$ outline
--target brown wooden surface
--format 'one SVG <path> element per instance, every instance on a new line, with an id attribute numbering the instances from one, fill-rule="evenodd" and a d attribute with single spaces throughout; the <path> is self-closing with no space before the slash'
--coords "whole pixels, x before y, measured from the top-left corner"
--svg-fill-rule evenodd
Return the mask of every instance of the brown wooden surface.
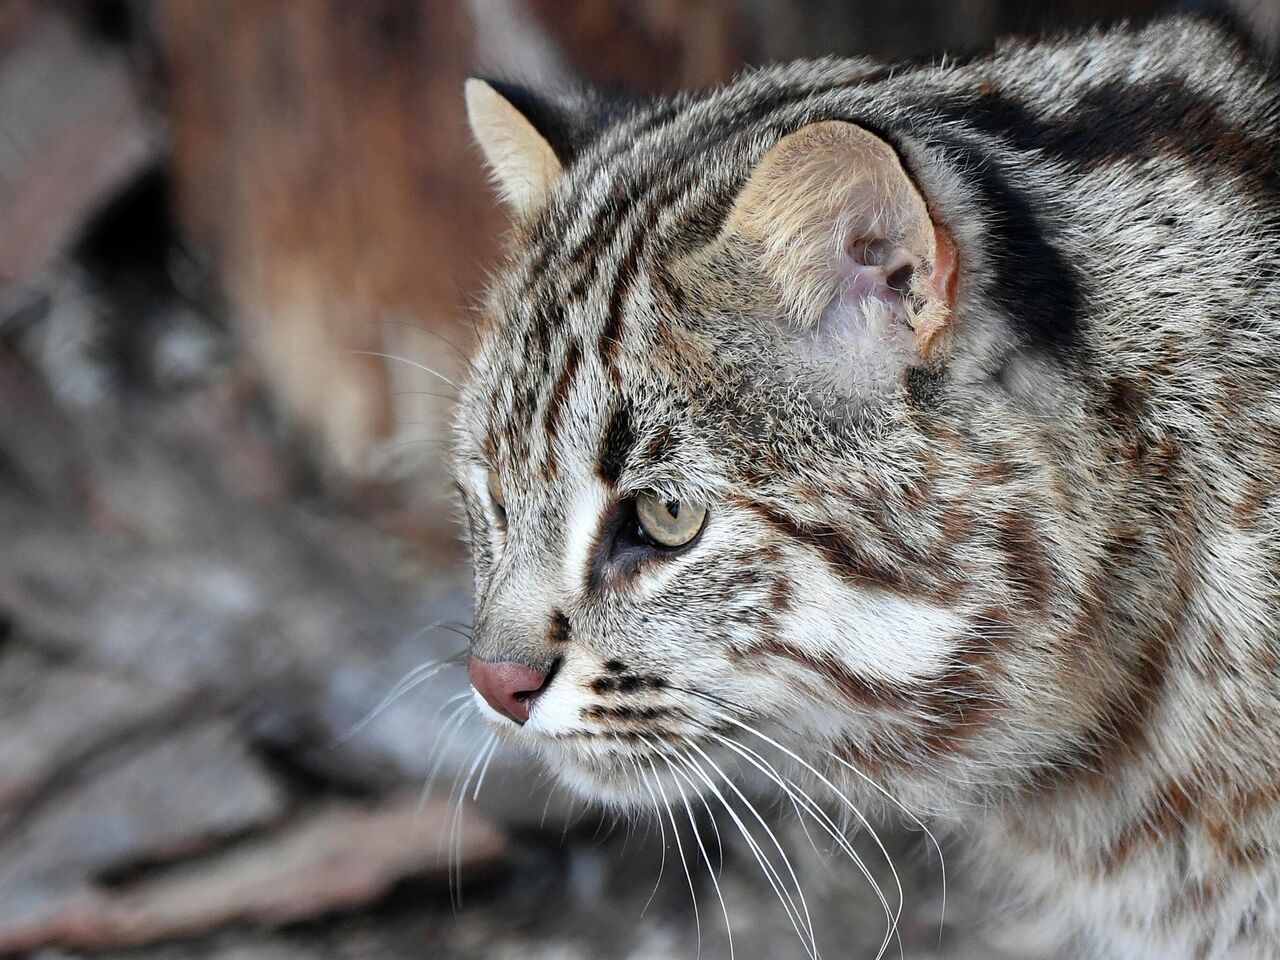
<path id="1" fill-rule="evenodd" d="M 606 90 L 621 90 L 633 93 L 662 93 L 692 87 L 704 87 L 726 80 L 745 64 L 746 51 L 743 17 L 736 0 L 599 0 L 585 4 L 582 0 L 527 0 L 536 19 L 552 35 L 577 74 L 590 83 Z"/>
<path id="2" fill-rule="evenodd" d="M 346 468 L 359 469 L 375 441 L 392 432 L 390 392 L 400 381 L 381 358 L 344 354 L 344 349 L 400 353 L 405 323 L 422 324 L 456 341 L 465 339 L 467 294 L 477 288 L 503 221 L 490 201 L 484 176 L 468 140 L 459 90 L 470 60 L 467 25 L 457 3 L 373 0 L 351 3 L 280 0 L 168 0 L 155 6 L 157 29 L 167 65 L 167 95 L 179 216 L 190 238 L 210 255 L 230 295 L 237 324 L 285 411 L 323 443 L 322 451 Z M 429 340 L 409 356 L 450 376 L 459 361 L 446 346 Z M 442 414 L 438 405 L 426 404 L 423 413 L 437 431 Z M 448 388 L 428 377 L 418 388 L 447 394 Z"/>

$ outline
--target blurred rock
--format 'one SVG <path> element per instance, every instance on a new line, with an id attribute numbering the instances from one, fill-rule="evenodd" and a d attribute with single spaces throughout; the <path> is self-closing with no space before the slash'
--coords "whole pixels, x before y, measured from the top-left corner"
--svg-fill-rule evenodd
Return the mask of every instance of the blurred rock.
<path id="1" fill-rule="evenodd" d="M 182 691 L 156 683 L 118 677 L 102 671 L 50 664 L 48 658 L 36 656 L 24 649 L 0 655 L 0 824 L 7 820 L 21 803 L 34 795 L 55 775 L 109 743 L 149 725 L 161 723 L 184 698 Z"/>
<path id="2" fill-rule="evenodd" d="M 17 283 L 32 280 L 65 250 L 87 218 L 126 183 L 158 159 L 158 148 L 145 119 L 128 67 L 120 53 L 85 37 L 53 4 L 16 4 L 14 14 L 7 11 L 0 49 L 0 224 L 0 292 Z"/>
<path id="3" fill-rule="evenodd" d="M 464 876 L 481 875 L 503 861 L 505 846 L 502 834 L 473 811 L 465 811 L 456 823 L 451 806 L 438 802 L 424 803 L 406 796 L 370 810 L 350 804 L 330 806 L 263 837 L 248 840 L 227 851 L 142 880 L 117 891 L 98 890 L 70 893 L 55 909 L 25 922 L 0 923 L 0 953 L 46 944 L 101 947 L 154 942 L 205 933 L 231 923 L 276 926 L 375 901 L 397 883 L 412 876 L 447 883 L 447 849 L 455 850 L 454 868 Z M 290 957 L 290 952 L 257 951 L 227 954 L 240 957 Z"/>
<path id="4" fill-rule="evenodd" d="M 232 721 L 217 719 L 168 731 L 162 726 L 153 728 L 150 739 L 131 751 L 127 745 L 103 753 L 10 829 L 0 850 L 0 919 L 7 904 L 20 900 L 25 890 L 71 884 L 115 870 L 185 855 L 279 818 L 285 809 L 285 796 L 277 782 L 250 753 Z"/>
<path id="5" fill-rule="evenodd" d="M 29 365 L 12 352 L 0 348 L 0 450 L 5 451 L 0 467 L 0 494 L 13 503 L 26 503 L 35 498 L 58 510 L 74 510 L 79 502 L 76 479 L 80 467 L 74 442 L 70 442 L 72 431 L 71 422 L 61 409 L 48 383 Z"/>
<path id="6" fill-rule="evenodd" d="M 127 400 L 116 385 L 102 402 L 82 408 L 45 388 L 40 370 L 0 347 L 0 606 L 47 649 L 66 659 L 96 663 L 159 687 L 198 690 L 249 720 L 254 737 L 276 749 L 308 753 L 333 775 L 370 788 L 424 775 L 431 765 L 443 690 L 464 681 L 456 669 L 407 694 L 355 737 L 346 736 L 412 668 L 466 647 L 454 624 L 469 621 L 469 583 L 453 549 L 415 546 L 387 535 L 337 503 L 302 500 L 292 489 L 295 467 L 274 436 L 256 428 L 231 372 L 197 389 L 175 389 L 154 407 Z"/>

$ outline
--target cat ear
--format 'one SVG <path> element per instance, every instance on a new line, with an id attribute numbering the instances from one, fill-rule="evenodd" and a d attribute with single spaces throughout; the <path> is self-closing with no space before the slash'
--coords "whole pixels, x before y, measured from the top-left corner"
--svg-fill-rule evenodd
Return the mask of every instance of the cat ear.
<path id="1" fill-rule="evenodd" d="M 571 118 L 559 105 L 513 85 L 472 78 L 465 83 L 465 97 L 471 131 L 483 153 L 504 200 L 520 216 L 531 214 L 543 206 L 573 147 L 576 134 Z"/>
<path id="2" fill-rule="evenodd" d="M 758 163 L 738 197 L 725 227 L 729 234 L 745 239 L 757 251 L 767 278 L 781 295 L 791 321 L 808 334 L 810 345 L 821 355 L 870 359 L 887 371 L 925 361 L 937 350 L 951 324 L 958 255 L 949 233 L 933 221 L 926 201 L 891 145 L 869 131 L 848 122 L 826 121 L 808 125 L 782 139 Z"/>

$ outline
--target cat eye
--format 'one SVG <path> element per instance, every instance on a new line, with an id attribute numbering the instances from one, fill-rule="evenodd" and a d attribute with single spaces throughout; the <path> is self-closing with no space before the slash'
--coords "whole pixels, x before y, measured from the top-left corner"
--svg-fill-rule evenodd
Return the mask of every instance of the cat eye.
<path id="1" fill-rule="evenodd" d="M 657 546 L 671 548 L 683 546 L 691 541 L 702 529 L 708 512 L 705 505 L 692 502 L 665 498 L 658 494 L 645 492 L 638 495 L 635 499 L 636 516 L 643 534 Z"/>
<path id="2" fill-rule="evenodd" d="M 496 512 L 501 522 L 505 525 L 506 519 L 506 502 L 502 487 L 496 471 L 490 468 L 487 475 L 487 488 Z"/>

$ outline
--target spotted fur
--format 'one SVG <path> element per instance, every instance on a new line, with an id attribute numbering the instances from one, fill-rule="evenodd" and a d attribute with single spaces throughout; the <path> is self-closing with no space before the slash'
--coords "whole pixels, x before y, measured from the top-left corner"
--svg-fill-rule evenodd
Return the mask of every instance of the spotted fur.
<path id="1" fill-rule="evenodd" d="M 724 738 L 745 739 L 743 724 L 768 733 L 868 805 L 888 796 L 920 815 L 955 823 L 1030 911 L 1076 936 L 1075 956 L 1128 960 L 1266 960 L 1280 955 L 1280 401 L 1280 115 L 1274 76 L 1231 36 L 1203 22 L 1177 18 L 1147 27 L 1005 46 L 976 61 L 905 67 L 860 60 L 816 60 L 749 72 L 723 89 L 622 107 L 535 101 L 499 86 L 562 164 L 520 205 L 509 258 L 488 297 L 489 325 L 461 394 L 455 443 L 477 577 L 475 655 L 556 670 L 522 728 L 480 707 L 584 793 L 621 803 L 648 802 L 635 771 L 666 744 L 694 743 L 729 765 Z M 774 265 L 768 242 L 732 226 L 775 146 L 835 121 L 889 145 L 957 258 L 954 278 L 933 291 L 945 328 L 925 343 L 920 269 L 892 315 L 854 313 L 855 322 L 888 324 L 905 347 L 819 336 L 821 301 L 788 292 L 815 276 L 787 241 Z M 644 490 L 710 505 L 706 527 L 686 549 L 617 554 L 628 498 Z M 485 491 L 490 469 L 505 490 L 505 527 Z M 799 197 L 835 188 L 809 182 Z"/>

